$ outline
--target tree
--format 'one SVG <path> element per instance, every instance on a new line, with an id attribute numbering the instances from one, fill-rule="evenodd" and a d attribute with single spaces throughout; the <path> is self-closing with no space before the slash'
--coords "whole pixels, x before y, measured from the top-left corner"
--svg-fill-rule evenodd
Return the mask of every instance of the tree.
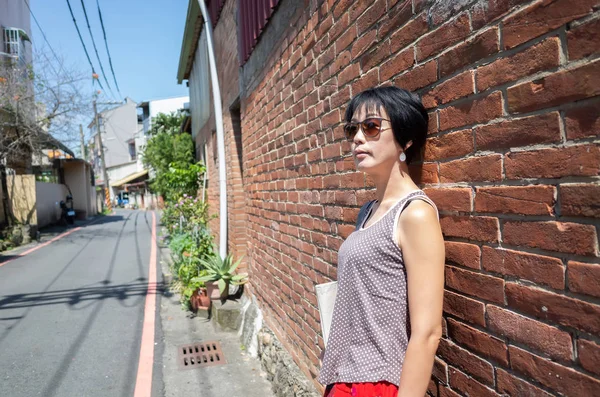
<path id="1" fill-rule="evenodd" d="M 90 100 L 83 94 L 82 83 L 86 80 L 85 75 L 67 67 L 61 60 L 51 61 L 41 50 L 34 54 L 35 65 L 25 61 L 25 55 L 0 56 L 0 177 L 3 189 L 6 193 L 6 178 L 7 168 L 17 173 L 30 173 L 35 158 L 43 158 L 45 149 L 58 149 L 70 153 L 69 146 L 76 147 L 79 139 L 76 125 L 81 117 L 90 112 Z M 10 226 L 13 218 L 4 202 L 5 216 Z"/>
<path id="2" fill-rule="evenodd" d="M 91 112 L 90 100 L 82 92 L 81 84 L 85 78 L 82 74 L 68 68 L 62 63 L 52 63 L 42 52 L 35 54 L 36 65 L 26 63 L 21 59 L 5 57 L 0 59 L 0 162 L 7 167 L 21 169 L 25 172 L 31 167 L 32 156 L 41 155 L 42 150 L 56 148 L 64 150 L 77 145 L 79 139 L 76 124 L 79 116 Z"/>
<path id="3" fill-rule="evenodd" d="M 164 114 L 160 113 L 154 118 L 150 132 L 151 136 L 142 155 L 143 163 L 154 170 L 155 177 L 151 184 L 151 188 L 160 194 L 168 201 L 176 201 L 185 194 L 190 195 L 196 195 L 199 185 L 199 178 L 205 171 L 204 164 L 195 162 L 193 138 L 187 133 L 182 133 L 180 129 L 184 116 L 179 113 Z"/>

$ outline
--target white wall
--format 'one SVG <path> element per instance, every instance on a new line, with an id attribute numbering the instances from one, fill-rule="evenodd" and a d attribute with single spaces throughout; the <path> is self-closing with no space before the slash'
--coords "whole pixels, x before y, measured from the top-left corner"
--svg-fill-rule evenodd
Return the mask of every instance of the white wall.
<path id="1" fill-rule="evenodd" d="M 10 27 L 23 29 L 28 34 L 30 38 L 32 37 L 30 13 L 24 0 L 0 0 L 0 27 Z M 29 64 L 32 60 L 31 43 L 27 42 L 20 42 L 24 45 L 25 57 L 25 62 Z M 3 32 L 1 32 L 0 37 L 0 52 L 4 52 Z"/>
<path id="2" fill-rule="evenodd" d="M 151 119 L 155 117 L 160 113 L 164 113 L 168 114 L 183 109 L 185 103 L 189 102 L 189 96 L 184 96 L 182 97 L 178 97 L 156 100 L 149 101 L 149 105 L 150 117 Z"/>
<path id="3" fill-rule="evenodd" d="M 110 167 L 107 171 L 109 178 L 111 184 L 134 173 L 138 172 L 137 167 L 137 162 L 131 162 L 133 163 L 124 164 L 117 167 Z"/>

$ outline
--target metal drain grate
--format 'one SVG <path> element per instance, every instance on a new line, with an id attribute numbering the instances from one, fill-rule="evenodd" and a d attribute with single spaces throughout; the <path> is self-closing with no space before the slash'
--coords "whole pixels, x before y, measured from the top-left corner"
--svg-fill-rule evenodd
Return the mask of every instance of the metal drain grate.
<path id="1" fill-rule="evenodd" d="M 186 369 L 211 366 L 222 365 L 227 363 L 221 348 L 220 342 L 216 341 L 209 341 L 178 346 L 178 361 L 180 369 Z"/>

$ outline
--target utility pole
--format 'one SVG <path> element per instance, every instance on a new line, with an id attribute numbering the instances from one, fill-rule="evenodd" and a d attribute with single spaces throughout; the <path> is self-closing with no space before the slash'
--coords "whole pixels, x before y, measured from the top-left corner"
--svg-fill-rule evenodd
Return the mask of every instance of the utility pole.
<path id="1" fill-rule="evenodd" d="M 95 97 L 93 103 L 95 122 L 98 137 L 99 147 L 103 176 L 105 188 L 105 203 L 108 210 L 112 212 L 112 203 L 110 195 L 110 188 L 108 174 L 106 168 L 105 160 L 104 151 L 101 132 L 100 130 L 99 119 L 97 111 L 97 102 Z"/>
<path id="2" fill-rule="evenodd" d="M 85 146 L 83 128 L 81 124 L 79 126 L 80 132 L 81 156 L 82 159 L 87 161 L 87 159 L 85 153 Z"/>

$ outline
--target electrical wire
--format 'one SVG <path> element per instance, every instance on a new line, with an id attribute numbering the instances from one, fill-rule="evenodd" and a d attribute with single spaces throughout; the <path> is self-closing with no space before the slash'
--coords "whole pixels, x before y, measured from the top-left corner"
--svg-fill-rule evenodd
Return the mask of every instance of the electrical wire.
<path id="1" fill-rule="evenodd" d="M 69 0 L 66 0 L 67 4 L 75 25 L 77 32 L 85 53 L 88 61 L 92 69 L 93 74 L 96 75 L 96 73 L 92 62 L 81 34 L 80 30 L 78 26 L 71 6 Z M 104 90 L 102 84 L 98 78 L 98 83 L 101 89 Z"/>
<path id="2" fill-rule="evenodd" d="M 102 28 L 104 39 L 105 44 L 108 57 L 111 71 L 114 81 L 117 90 L 120 96 L 122 96 L 117 81 L 112 62 L 112 59 L 110 54 L 108 45 L 107 40 L 106 31 L 103 22 L 103 20 L 99 4 L 99 0 L 96 0 L 99 17 L 100 23 Z"/>
<path id="3" fill-rule="evenodd" d="M 108 87 L 110 92 L 114 99 L 114 94 L 110 85 L 106 77 L 106 75 L 100 58 L 98 52 L 94 37 L 92 32 L 87 13 L 86 8 L 84 2 L 84 0 L 80 0 L 83 9 L 84 15 L 90 35 L 95 53 L 102 73 L 102 76 Z"/>
<path id="4" fill-rule="evenodd" d="M 62 63 L 53 48 L 50 44 L 42 28 L 30 7 L 28 0 L 25 0 L 25 3 L 29 11 L 37 26 L 41 33 L 44 40 L 49 47 L 54 56 L 58 63 L 58 64 L 63 72 L 64 74 L 64 70 L 62 64 Z M 58 74 L 51 62 L 50 64 L 54 70 L 54 72 Z"/>

